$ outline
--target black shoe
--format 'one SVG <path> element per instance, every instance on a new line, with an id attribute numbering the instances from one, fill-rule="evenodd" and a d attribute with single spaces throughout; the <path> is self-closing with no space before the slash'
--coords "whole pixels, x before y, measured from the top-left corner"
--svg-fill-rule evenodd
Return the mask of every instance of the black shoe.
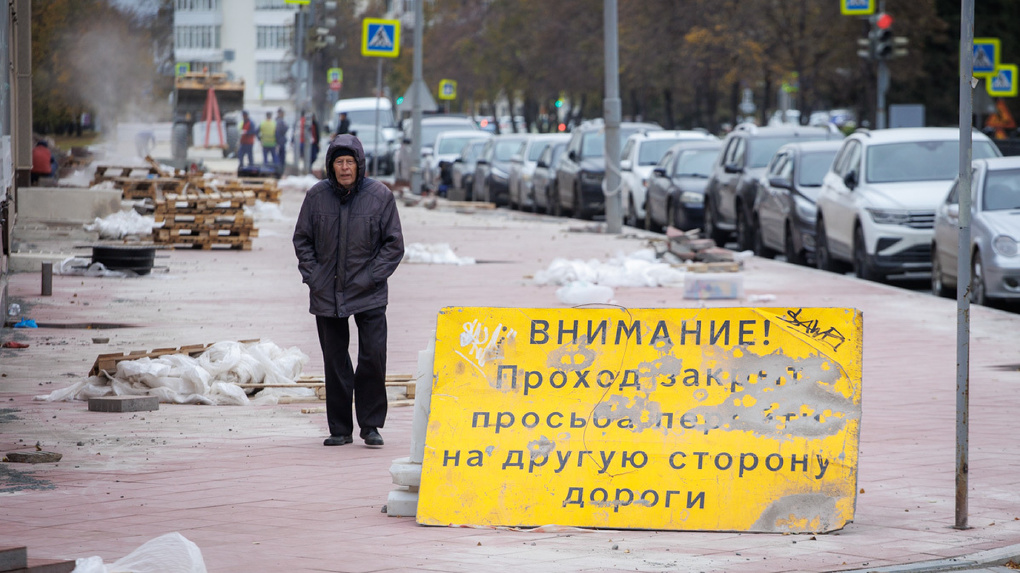
<path id="1" fill-rule="evenodd" d="M 382 446 L 384 443 L 383 439 L 377 430 L 372 429 L 363 436 L 366 445 L 371 446 Z"/>
<path id="2" fill-rule="evenodd" d="M 332 435 L 324 440 L 323 445 L 328 446 L 340 446 L 352 443 L 353 439 L 351 435 Z"/>

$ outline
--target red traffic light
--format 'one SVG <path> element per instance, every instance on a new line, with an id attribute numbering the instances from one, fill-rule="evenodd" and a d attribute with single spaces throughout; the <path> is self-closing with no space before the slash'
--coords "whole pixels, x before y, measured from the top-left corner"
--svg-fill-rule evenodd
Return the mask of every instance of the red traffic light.
<path id="1" fill-rule="evenodd" d="M 892 16 L 886 13 L 882 13 L 877 16 L 876 21 L 876 26 L 881 30 L 886 30 L 890 28 L 893 24 L 894 20 Z"/>

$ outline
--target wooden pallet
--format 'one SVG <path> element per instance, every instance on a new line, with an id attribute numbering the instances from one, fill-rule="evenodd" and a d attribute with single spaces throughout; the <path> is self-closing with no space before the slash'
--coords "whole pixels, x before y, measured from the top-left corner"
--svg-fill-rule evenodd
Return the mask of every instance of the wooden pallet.
<path id="1" fill-rule="evenodd" d="M 135 165 L 128 166 L 122 165 L 97 165 L 95 173 L 91 184 L 94 185 L 107 180 L 130 177 L 133 172 L 141 172 L 141 177 L 161 175 L 159 168 L 151 164 L 143 166 Z"/>
<path id="2" fill-rule="evenodd" d="M 99 375 L 103 371 L 111 372 L 116 370 L 117 363 L 126 360 L 135 360 L 146 357 L 153 358 L 166 355 L 183 354 L 196 357 L 205 352 L 214 343 L 196 344 L 171 348 L 163 348 L 151 350 L 139 350 L 121 353 L 100 354 L 96 359 L 88 375 L 93 376 Z M 258 343 L 261 339 L 238 340 L 241 344 Z"/>

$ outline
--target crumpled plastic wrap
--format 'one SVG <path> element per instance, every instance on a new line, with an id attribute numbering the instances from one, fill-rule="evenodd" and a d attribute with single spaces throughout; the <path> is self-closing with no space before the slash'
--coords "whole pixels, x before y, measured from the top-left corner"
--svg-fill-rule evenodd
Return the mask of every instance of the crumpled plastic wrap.
<path id="1" fill-rule="evenodd" d="M 161 227 L 163 223 L 157 224 L 154 217 L 141 215 L 134 210 L 127 210 L 113 213 L 103 218 L 95 218 L 93 223 L 84 225 L 84 229 L 91 232 L 99 232 L 99 239 L 120 239 L 130 235 L 150 235 L 154 227 Z"/>
<path id="2" fill-rule="evenodd" d="M 98 556 L 76 559 L 74 573 L 206 573 L 207 571 L 201 551 L 197 545 L 177 532 L 173 532 L 155 538 L 145 543 L 127 555 L 109 565 L 104 564 L 102 558 Z"/>
<path id="3" fill-rule="evenodd" d="M 314 396 L 314 389 L 300 387 L 286 388 L 243 389 L 236 384 L 293 384 L 300 375 L 309 357 L 296 347 L 284 350 L 270 341 L 251 343 L 225 341 L 214 344 L 198 357 L 181 354 L 164 355 L 156 358 L 145 357 L 134 360 L 123 360 L 117 363 L 116 370 L 82 380 L 68 387 L 34 399 L 48 401 L 72 401 L 112 395 L 119 396 L 143 395 L 156 396 L 161 403 L 222 405 L 270 405 L 278 403 L 280 396 Z"/>
<path id="4" fill-rule="evenodd" d="M 653 249 L 642 249 L 628 255 L 620 254 L 605 262 L 592 259 L 588 261 L 557 258 L 552 261 L 547 269 L 537 272 L 534 277 L 535 283 L 541 285 L 567 285 L 577 282 L 614 288 L 623 287 L 644 287 L 683 286 L 685 272 L 657 259 Z"/>
<path id="5" fill-rule="evenodd" d="M 465 257 L 458 257 L 454 252 L 448 243 L 428 244 L 416 243 L 412 243 L 405 246 L 405 253 L 403 262 L 410 263 L 441 264 L 472 265 L 476 263 L 475 258 Z"/>

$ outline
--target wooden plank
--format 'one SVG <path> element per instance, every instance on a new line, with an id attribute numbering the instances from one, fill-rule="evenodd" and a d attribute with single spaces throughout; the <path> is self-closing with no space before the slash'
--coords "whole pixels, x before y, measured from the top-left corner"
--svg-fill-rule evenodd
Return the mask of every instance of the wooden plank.
<path id="1" fill-rule="evenodd" d="M 99 354 L 89 372 L 89 377 L 98 375 L 103 371 L 113 371 L 118 363 L 125 360 L 136 360 L 142 358 L 157 358 L 161 356 L 175 354 L 185 354 L 193 357 L 201 354 L 215 343 L 207 343 L 205 344 L 195 344 L 171 348 L 162 348 L 150 350 L 137 350 L 121 353 L 115 353 Z M 248 339 L 237 341 L 243 344 L 256 343 L 261 339 Z"/>

